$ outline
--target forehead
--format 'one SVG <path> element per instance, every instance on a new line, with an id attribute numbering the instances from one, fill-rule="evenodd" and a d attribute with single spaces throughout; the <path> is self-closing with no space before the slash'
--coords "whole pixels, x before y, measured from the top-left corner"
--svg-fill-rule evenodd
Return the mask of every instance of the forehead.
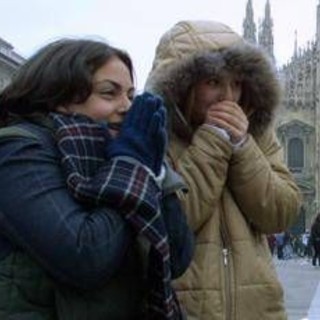
<path id="1" fill-rule="evenodd" d="M 93 82 L 98 83 L 104 82 L 109 80 L 117 83 L 124 87 L 132 87 L 132 81 L 129 69 L 128 68 L 124 63 L 124 62 L 117 57 L 113 57 L 107 61 L 104 65 L 97 70 L 93 77 Z"/>
<path id="2" fill-rule="evenodd" d="M 242 78 L 242 76 L 237 72 L 232 72 L 234 71 L 227 69 L 229 68 L 224 68 L 220 70 L 219 73 L 212 76 L 212 79 L 214 79 L 220 82 L 232 82 L 234 81 L 241 82 Z"/>
<path id="3" fill-rule="evenodd" d="M 219 77 L 215 76 L 210 77 L 202 79 L 195 84 L 195 87 L 204 87 L 208 86 L 212 88 L 214 87 L 219 88 L 233 84 L 236 84 L 241 86 L 242 84 L 241 78 L 236 75 L 228 74 L 221 75 L 221 73 Z"/>

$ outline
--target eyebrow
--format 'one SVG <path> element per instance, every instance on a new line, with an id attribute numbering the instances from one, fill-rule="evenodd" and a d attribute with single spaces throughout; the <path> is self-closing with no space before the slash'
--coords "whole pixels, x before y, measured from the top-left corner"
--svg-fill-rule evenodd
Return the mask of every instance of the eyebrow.
<path id="1" fill-rule="evenodd" d="M 106 79 L 107 80 L 103 80 L 95 82 L 94 84 L 98 85 L 105 84 L 111 84 L 116 87 L 119 88 L 121 88 L 121 85 L 118 83 L 112 80 Z"/>
<path id="2" fill-rule="evenodd" d="M 118 90 L 122 89 L 122 87 L 119 83 L 109 79 L 104 79 L 106 80 L 103 80 L 95 82 L 95 86 L 96 85 L 111 84 L 112 85 Z M 133 90 L 135 90 L 134 86 L 128 88 L 128 91 Z"/>

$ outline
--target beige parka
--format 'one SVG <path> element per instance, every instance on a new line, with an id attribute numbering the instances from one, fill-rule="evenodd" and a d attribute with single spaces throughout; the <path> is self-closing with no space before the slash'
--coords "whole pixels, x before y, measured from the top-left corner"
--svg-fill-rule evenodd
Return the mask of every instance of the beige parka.
<path id="1" fill-rule="evenodd" d="M 276 74 L 270 62 L 261 51 L 247 44 L 230 28 L 220 23 L 209 21 L 181 21 L 163 35 L 157 47 L 153 67 L 146 82 L 146 90 L 159 94 L 163 97 L 168 108 L 170 127 L 169 156 L 176 169 L 184 178 L 190 192 L 181 197 L 190 224 L 196 236 L 196 246 L 194 258 L 188 270 L 175 284 L 178 295 L 188 314 L 188 319 L 207 320 L 280 320 L 287 319 L 284 308 L 283 291 L 279 283 L 267 244 L 265 235 L 287 229 L 295 220 L 299 211 L 300 197 L 299 191 L 292 177 L 283 162 L 281 148 L 276 138 L 272 124 L 279 101 L 280 88 Z M 254 111 L 250 119 L 248 139 L 240 148 L 235 148 L 224 138 L 204 124 L 192 131 L 185 120 L 182 106 L 186 101 L 188 91 L 198 80 L 208 76 L 221 77 L 224 69 L 235 72 L 241 77 L 243 86 L 242 91 L 245 100 Z M 191 139 L 185 138 L 180 129 L 185 129 L 186 136 L 191 132 Z"/>

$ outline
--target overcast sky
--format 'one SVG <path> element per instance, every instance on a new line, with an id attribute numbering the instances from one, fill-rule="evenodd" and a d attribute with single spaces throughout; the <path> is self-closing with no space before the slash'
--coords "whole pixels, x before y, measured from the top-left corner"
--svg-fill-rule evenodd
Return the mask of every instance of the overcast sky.
<path id="1" fill-rule="evenodd" d="M 0 37 L 12 44 L 17 52 L 26 58 L 47 42 L 66 36 L 87 36 L 99 37 L 106 40 L 111 44 L 127 50 L 133 58 L 138 82 L 138 87 L 142 87 L 152 63 L 155 47 L 161 35 L 176 22 L 183 19 L 209 19 L 224 22 L 241 34 L 247 0 L 62 0 L 0 0 Z M 314 40 L 316 28 L 316 11 L 319 0 L 270 0 L 273 21 L 274 47 L 275 54 L 278 65 L 285 63 L 292 57 L 294 46 L 294 34 L 297 29 L 298 45 L 304 48 L 309 40 Z M 266 0 L 252 0 L 254 11 L 254 18 L 257 25 L 264 15 L 264 11 Z"/>

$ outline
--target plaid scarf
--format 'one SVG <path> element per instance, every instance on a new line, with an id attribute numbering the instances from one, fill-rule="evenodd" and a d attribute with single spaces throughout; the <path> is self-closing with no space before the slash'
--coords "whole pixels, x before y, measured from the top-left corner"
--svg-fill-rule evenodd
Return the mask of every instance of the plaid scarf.
<path id="1" fill-rule="evenodd" d="M 160 209 L 160 200 L 161 194 L 160 190 L 148 173 L 143 167 L 133 162 L 126 161 L 120 157 L 106 161 L 104 151 L 110 139 L 106 125 L 99 124 L 82 115 L 67 116 L 56 113 L 49 113 L 55 127 L 55 134 L 57 145 L 61 155 L 61 162 L 66 178 L 67 186 L 75 198 L 83 203 L 97 205 L 106 205 L 123 213 L 124 217 L 137 233 L 147 239 L 150 244 L 150 248 L 147 275 L 148 279 L 148 294 L 146 306 L 146 319 L 168 319 L 172 320 L 183 319 L 179 304 L 171 285 L 170 259 L 168 238 L 166 229 Z"/>

